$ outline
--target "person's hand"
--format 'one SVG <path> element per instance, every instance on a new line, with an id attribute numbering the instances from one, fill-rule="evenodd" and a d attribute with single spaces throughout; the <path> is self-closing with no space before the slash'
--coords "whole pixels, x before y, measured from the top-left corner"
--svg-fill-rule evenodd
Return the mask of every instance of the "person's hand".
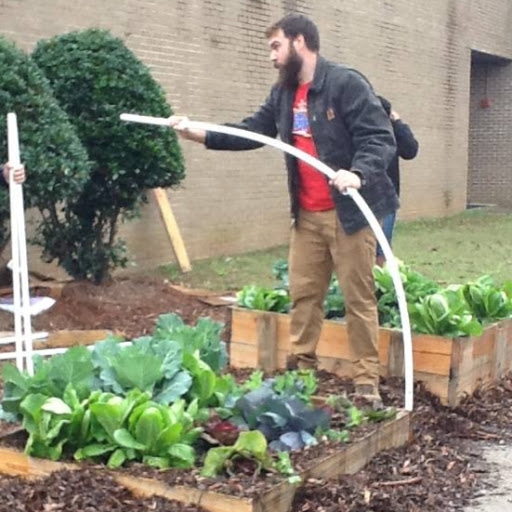
<path id="1" fill-rule="evenodd" d="M 345 193 L 350 186 L 350 188 L 361 189 L 361 179 L 356 173 L 342 169 L 341 169 L 336 172 L 334 177 L 329 181 L 330 185 L 334 187 L 341 193 Z"/>
<path id="2" fill-rule="evenodd" d="M 14 182 L 20 184 L 24 182 L 26 178 L 25 166 L 22 164 L 14 168 L 8 161 L 3 167 L 3 176 L 6 183 L 10 183 L 10 173 L 13 168 L 14 172 L 13 176 Z"/>
<path id="3" fill-rule="evenodd" d="M 390 115 L 390 117 L 391 121 L 395 121 L 400 119 L 400 117 L 398 113 L 394 110 L 391 110 Z"/>
<path id="4" fill-rule="evenodd" d="M 189 121 L 188 117 L 184 116 L 179 116 L 173 115 L 168 118 L 169 126 L 175 130 L 182 138 L 193 141 L 198 142 L 204 143 L 206 138 L 206 132 L 203 130 L 191 129 L 187 127 Z"/>

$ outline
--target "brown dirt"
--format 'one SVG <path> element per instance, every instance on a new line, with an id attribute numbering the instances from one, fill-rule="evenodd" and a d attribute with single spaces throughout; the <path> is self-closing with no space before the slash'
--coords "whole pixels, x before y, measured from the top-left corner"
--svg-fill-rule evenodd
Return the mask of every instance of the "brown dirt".
<path id="1" fill-rule="evenodd" d="M 158 497 L 138 498 L 125 488 L 116 483 L 111 477 L 103 472 L 97 472 L 93 470 L 84 470 L 79 472 L 63 470 L 52 474 L 46 479 L 29 482 L 15 478 L 2 478 L 0 482 L 0 512 L 124 512 L 128 511 L 147 512 L 198 512 L 205 511 L 201 506 L 189 505 Z"/>
<path id="2" fill-rule="evenodd" d="M 114 280 L 110 283 L 97 286 L 85 281 L 70 283 L 63 288 L 62 295 L 50 310 L 33 318 L 33 328 L 37 330 L 50 331 L 65 329 L 109 329 L 122 332 L 129 338 L 145 335 L 152 332 L 159 314 L 174 312 L 180 315 L 187 324 L 194 324 L 199 317 L 207 316 L 226 325 L 227 329 L 224 334 L 224 339 L 229 339 L 230 312 L 226 306 L 211 306 L 196 297 L 188 295 L 174 289 L 164 280 L 146 276 Z M 0 310 L 0 331 L 13 330 L 13 315 Z"/>

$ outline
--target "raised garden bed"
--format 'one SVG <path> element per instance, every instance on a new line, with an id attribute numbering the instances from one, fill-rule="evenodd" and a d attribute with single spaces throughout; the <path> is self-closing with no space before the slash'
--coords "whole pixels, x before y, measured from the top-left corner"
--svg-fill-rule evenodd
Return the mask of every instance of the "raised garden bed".
<path id="1" fill-rule="evenodd" d="M 423 381 L 428 390 L 439 397 L 444 404 L 455 407 L 465 395 L 471 395 L 477 387 L 495 382 L 512 368 L 512 320 L 507 319 L 484 328 L 482 336 L 450 339 L 438 336 L 413 334 L 414 379 Z M 270 372 L 285 367 L 287 357 L 290 353 L 289 327 L 290 317 L 285 314 L 233 308 L 232 315 L 230 350 L 230 364 L 235 367 L 258 367 Z M 325 320 L 318 343 L 317 352 L 320 367 L 341 376 L 349 377 L 351 365 L 346 326 L 342 321 Z M 379 356 L 382 376 L 403 376 L 403 350 L 402 335 L 399 330 L 379 328 Z"/>
<path id="2" fill-rule="evenodd" d="M 170 485 L 164 481 L 165 472 L 158 472 L 159 477 L 149 477 L 130 474 L 126 471 L 109 471 L 116 481 L 131 490 L 134 494 L 142 496 L 156 495 L 186 503 L 195 503 L 212 512 L 224 512 L 229 509 L 239 512 L 262 512 L 266 511 L 285 512 L 290 510 L 297 486 L 282 480 L 264 488 L 250 497 L 230 494 L 216 491 L 219 487 L 216 479 L 197 478 L 196 482 L 183 485 Z M 396 418 L 372 426 L 372 430 L 363 437 L 354 441 L 347 445 L 341 445 L 327 456 L 320 456 L 308 462 L 300 472 L 303 482 L 310 478 L 324 479 L 357 472 L 361 469 L 377 454 L 385 450 L 397 448 L 405 444 L 409 440 L 410 414 L 400 411 Z M 77 470 L 81 468 L 80 464 L 57 462 L 30 457 L 12 447 L 0 446 L 0 473 L 29 479 L 47 476 L 53 472 L 63 469 Z"/>

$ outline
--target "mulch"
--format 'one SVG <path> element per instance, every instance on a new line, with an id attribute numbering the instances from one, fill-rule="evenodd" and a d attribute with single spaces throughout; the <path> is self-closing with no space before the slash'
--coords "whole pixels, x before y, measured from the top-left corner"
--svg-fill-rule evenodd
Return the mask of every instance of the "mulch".
<path id="1" fill-rule="evenodd" d="M 199 297 L 185 294 L 173 288 L 166 280 L 145 276 L 138 276 L 130 278 L 117 279 L 105 284 L 98 286 L 86 281 L 72 282 L 64 287 L 60 298 L 51 309 L 33 318 L 33 330 L 50 331 L 72 329 L 84 330 L 105 329 L 121 332 L 129 339 L 153 333 L 158 317 L 162 314 L 173 312 L 181 316 L 185 323 L 194 325 L 199 317 L 209 317 L 225 325 L 223 338 L 227 340 L 230 335 L 230 309 L 225 306 L 211 306 Z M 0 310 L 0 331 L 14 330 L 13 315 Z"/>
<path id="2" fill-rule="evenodd" d="M 186 505 L 180 502 L 157 497 L 138 498 L 125 488 L 117 483 L 112 477 L 102 472 L 87 469 L 80 471 L 74 471 L 64 470 L 54 473 L 47 478 L 28 482 L 17 478 L 3 477 L 0 482 L 0 512 L 125 512 L 129 511 L 138 512 L 200 512 L 206 509 L 196 505 Z"/>
<path id="3" fill-rule="evenodd" d="M 490 443 L 510 443 L 512 439 L 512 374 L 493 387 L 479 390 L 455 409 L 446 408 L 419 384 L 415 384 L 415 408 L 412 420 L 412 436 L 408 446 L 378 455 L 359 473 L 334 480 L 309 479 L 296 493 L 292 512 L 448 512 L 461 510 L 489 486 L 490 469 L 483 460 L 481 446 Z M 199 316 L 209 316 L 229 325 L 229 309 L 225 307 L 212 307 L 197 298 L 180 293 L 161 280 L 146 277 L 113 281 L 110 285 L 98 287 L 85 283 L 72 283 L 65 288 L 62 297 L 53 309 L 36 319 L 36 329 L 86 329 L 103 328 L 123 331 L 131 338 L 153 331 L 155 318 L 162 313 L 174 311 L 182 315 L 187 323 L 194 323 Z M 30 482 L 10 477 L 0 477 L 0 511 L 43 511 L 64 510 L 68 512 L 134 510 L 201 510 L 161 499 L 139 500 L 106 476 L 105 472 L 97 473 L 93 466 L 75 472 L 61 471 L 41 481 Z M 198 480 L 197 474 L 194 478 L 195 485 L 220 491 L 231 485 L 233 494 L 248 494 L 247 483 L 243 478 Z M 319 372 L 320 395 L 337 394 L 351 391 L 351 383 L 326 372 Z M 381 389 L 385 404 L 403 406 L 403 381 L 399 379 L 383 380 Z M 11 316 L 0 312 L 0 330 L 6 330 Z M 184 483 L 191 477 L 181 473 Z M 224 339 L 229 339 L 229 331 L 224 331 Z M 251 490 L 256 493 L 261 489 L 256 487 Z"/>

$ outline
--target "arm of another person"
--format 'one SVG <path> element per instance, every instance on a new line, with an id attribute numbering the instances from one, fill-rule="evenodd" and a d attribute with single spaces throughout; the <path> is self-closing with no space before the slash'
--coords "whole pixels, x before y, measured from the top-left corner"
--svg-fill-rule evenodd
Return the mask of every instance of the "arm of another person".
<path id="1" fill-rule="evenodd" d="M 348 130 L 352 137 L 352 142 L 355 150 L 351 166 L 351 170 L 359 175 L 363 184 L 369 184 L 381 178 L 386 171 L 396 151 L 396 144 L 391 123 L 370 85 L 364 77 L 354 70 L 349 70 L 342 83 L 339 98 L 339 107 Z"/>
<path id="2" fill-rule="evenodd" d="M 398 156 L 406 160 L 410 160 L 416 157 L 419 149 L 419 144 L 408 124 L 403 122 L 397 112 L 392 111 L 390 117 L 392 121 L 397 147 Z"/>

